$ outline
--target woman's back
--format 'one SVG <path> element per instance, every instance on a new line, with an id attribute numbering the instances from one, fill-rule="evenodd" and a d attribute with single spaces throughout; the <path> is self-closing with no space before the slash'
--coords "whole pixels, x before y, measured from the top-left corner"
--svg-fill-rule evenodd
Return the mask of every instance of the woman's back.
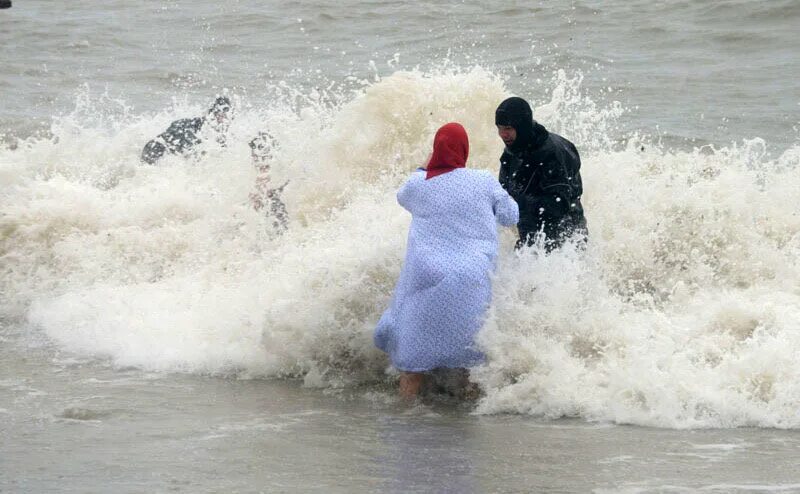
<path id="1" fill-rule="evenodd" d="M 398 202 L 412 214 L 412 222 L 409 234 L 409 248 L 422 247 L 420 243 L 437 250 L 444 250 L 451 254 L 495 254 L 497 242 L 497 222 L 509 226 L 516 223 L 516 210 L 504 199 L 508 196 L 493 176 L 487 171 L 463 168 L 426 180 L 424 171 L 415 172 L 398 193 Z"/>
<path id="2" fill-rule="evenodd" d="M 510 227 L 518 221 L 518 206 L 489 172 L 465 168 L 468 152 L 468 141 L 463 126 L 451 122 L 438 130 L 434 140 L 434 149 L 426 169 L 415 172 L 397 193 L 398 202 L 412 214 L 405 260 L 390 308 L 385 311 L 377 326 L 374 337 L 376 346 L 388 353 L 394 366 L 404 372 L 400 385 L 406 397 L 415 394 L 421 381 L 418 373 L 437 368 L 466 368 L 481 363 L 483 355 L 474 345 L 473 336 L 480 328 L 485 311 L 491 299 L 491 274 L 497 249 L 497 222 Z"/>

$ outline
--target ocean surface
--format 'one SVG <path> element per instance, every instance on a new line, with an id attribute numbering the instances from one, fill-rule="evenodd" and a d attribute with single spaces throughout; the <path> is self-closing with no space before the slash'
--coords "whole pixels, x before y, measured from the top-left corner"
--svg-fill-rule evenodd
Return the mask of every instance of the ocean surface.
<path id="1" fill-rule="evenodd" d="M 756 492 L 800 492 L 800 166 L 800 4 L 797 0 L 473 2 L 316 1 L 312 2 L 17 0 L 0 14 L 0 492 Z M 502 144 L 494 129 L 494 108 L 510 94 L 528 98 L 540 123 L 575 142 L 583 158 L 584 205 L 592 237 L 586 252 L 513 252 L 513 232 L 503 232 L 491 310 L 478 342 L 489 358 L 471 374 L 485 392 L 475 404 L 433 395 L 411 406 L 396 400 L 396 377 L 371 335 L 399 274 L 410 217 L 395 202 L 395 189 L 428 155 L 434 131 L 448 121 L 461 121 L 471 137 L 470 167 L 496 171 Z M 178 118 L 199 116 L 223 93 L 236 107 L 225 148 L 208 139 L 193 157 L 170 156 L 154 167 L 139 162 L 142 146 Z M 281 235 L 270 217 L 250 204 L 257 176 L 247 143 L 262 130 L 275 136 L 270 183 L 283 184 L 290 228 Z"/>

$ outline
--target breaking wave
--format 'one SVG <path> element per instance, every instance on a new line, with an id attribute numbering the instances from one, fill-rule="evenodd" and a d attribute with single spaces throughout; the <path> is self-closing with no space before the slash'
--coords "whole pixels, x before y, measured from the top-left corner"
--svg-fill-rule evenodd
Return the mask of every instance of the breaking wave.
<path id="1" fill-rule="evenodd" d="M 137 161 L 142 145 L 176 118 L 201 114 L 204 105 L 181 100 L 156 115 L 137 115 L 121 101 L 83 91 L 72 114 L 54 119 L 49 137 L 32 137 L 0 149 L 0 273 L 2 314 L 40 332 L 68 351 L 145 369 L 253 377 L 298 376 L 315 386 L 345 386 L 386 381 L 387 358 L 372 346 L 372 329 L 387 304 L 402 263 L 409 217 L 395 202 L 395 190 L 409 172 L 425 160 L 434 131 L 446 121 L 461 121 L 471 138 L 470 166 L 496 171 L 501 145 L 494 131 L 493 109 L 507 94 L 503 79 L 479 67 L 428 72 L 399 72 L 354 90 L 305 94 L 287 87 L 275 88 L 276 98 L 258 104 L 234 93 L 237 110 L 227 148 L 211 147 L 193 159 L 169 158 L 160 167 L 144 166 Z M 758 138 L 719 148 L 673 149 L 645 136 L 618 137 L 615 124 L 624 112 L 619 104 L 598 104 L 581 91 L 581 77 L 556 73 L 544 101 L 536 102 L 535 116 L 547 126 L 575 141 L 583 155 L 584 203 L 592 239 L 585 254 L 568 248 L 551 256 L 513 252 L 513 232 L 503 234 L 493 305 L 479 341 L 490 359 L 473 374 L 487 393 L 476 408 L 479 413 L 507 412 L 670 427 L 800 427 L 800 207 L 800 147 L 796 144 L 778 156 L 768 155 L 766 142 Z M 266 128 L 276 137 L 272 180 L 287 184 L 283 197 L 290 215 L 289 231 L 279 236 L 268 217 L 252 208 L 248 197 L 256 178 L 246 143 Z"/>

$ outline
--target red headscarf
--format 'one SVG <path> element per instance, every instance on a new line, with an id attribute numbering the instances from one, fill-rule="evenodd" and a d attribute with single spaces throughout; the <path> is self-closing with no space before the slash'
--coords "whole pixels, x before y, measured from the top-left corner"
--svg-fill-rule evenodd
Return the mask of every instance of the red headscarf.
<path id="1" fill-rule="evenodd" d="M 433 151 L 427 167 L 426 180 L 451 171 L 455 169 L 465 167 L 469 151 L 469 145 L 467 133 L 463 127 L 457 123 L 452 122 L 443 126 L 436 132 L 434 140 Z"/>

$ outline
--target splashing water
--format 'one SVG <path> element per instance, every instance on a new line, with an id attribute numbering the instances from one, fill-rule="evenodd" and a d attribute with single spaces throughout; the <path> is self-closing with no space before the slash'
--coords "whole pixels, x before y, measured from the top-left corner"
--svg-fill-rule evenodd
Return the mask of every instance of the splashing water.
<path id="1" fill-rule="evenodd" d="M 409 217 L 395 202 L 395 190 L 407 174 L 426 159 L 434 130 L 446 121 L 461 121 L 471 137 L 470 166 L 496 171 L 501 145 L 493 127 L 495 105 L 508 95 L 502 79 L 480 68 L 454 69 L 433 73 L 399 72 L 355 90 L 302 95 L 288 87 L 275 87 L 276 98 L 260 105 L 234 94 L 237 111 L 227 149 L 209 146 L 195 159 L 168 157 L 160 167 L 143 166 L 137 161 L 141 146 L 176 118 L 202 114 L 204 107 L 179 100 L 157 115 L 137 115 L 122 102 L 82 93 L 74 113 L 54 121 L 49 138 L 30 138 L 0 151 L 2 315 L 28 323 L 67 350 L 145 369 L 258 377 L 303 376 L 309 385 L 340 386 L 384 380 L 387 359 L 372 346 L 372 328 L 387 304 L 402 262 Z M 602 108 L 581 92 L 581 77 L 556 73 L 548 97 L 534 112 L 545 125 L 575 142 L 583 153 L 584 202 L 592 238 L 586 253 L 569 248 L 552 255 L 513 252 L 513 231 L 504 233 L 493 304 L 480 341 L 490 359 L 473 374 L 487 392 L 477 409 L 481 413 L 510 412 L 681 428 L 735 426 L 800 428 L 800 219 L 795 192 L 800 189 L 800 147 L 795 145 L 775 159 L 766 154 L 764 140 L 754 139 L 722 148 L 668 149 L 641 137 L 616 145 L 615 126 L 623 111 L 618 103 Z M 246 142 L 267 128 L 278 143 L 272 166 L 275 184 L 289 181 L 283 196 L 290 214 L 289 231 L 276 236 L 268 218 L 252 209 L 248 197 L 256 178 Z"/>

